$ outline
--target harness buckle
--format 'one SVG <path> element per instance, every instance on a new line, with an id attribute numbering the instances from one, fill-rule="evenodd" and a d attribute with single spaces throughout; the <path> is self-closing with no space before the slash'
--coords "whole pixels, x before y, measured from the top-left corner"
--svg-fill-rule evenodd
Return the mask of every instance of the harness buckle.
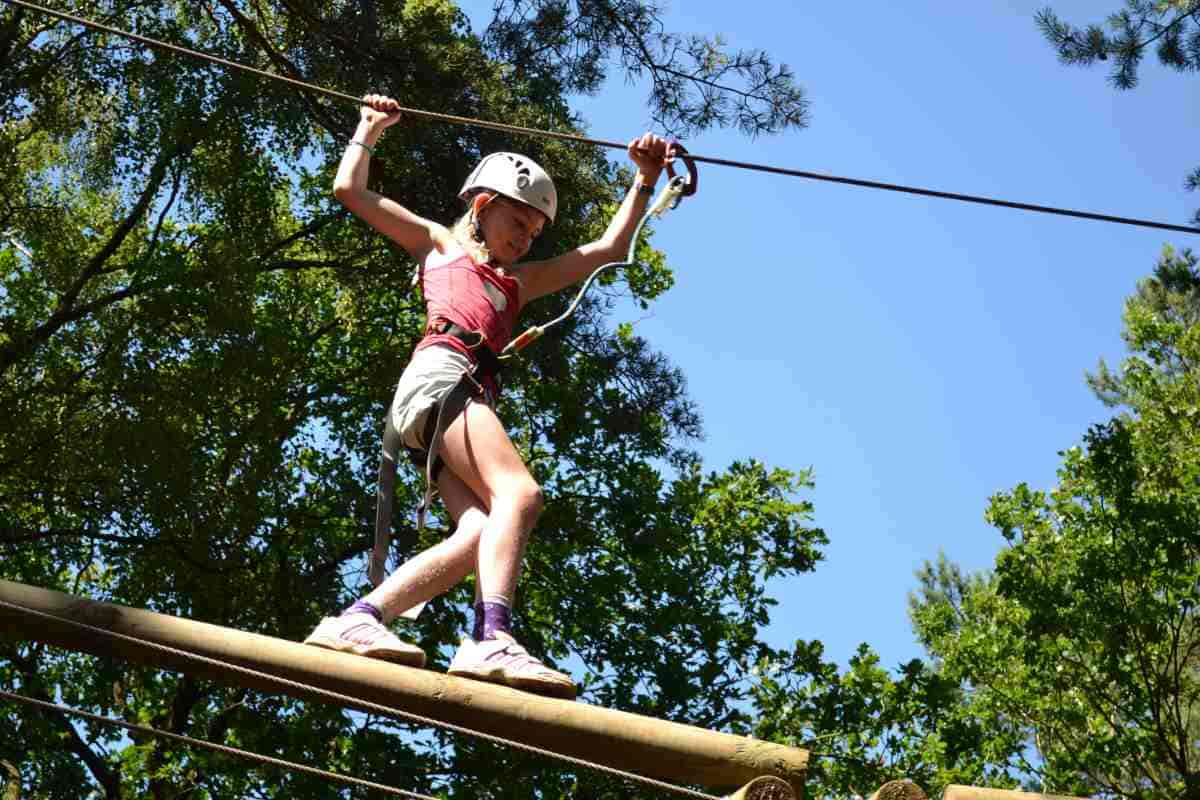
<path id="1" fill-rule="evenodd" d="M 497 355 L 488 344 L 488 337 L 484 331 L 467 329 L 448 319 L 439 317 L 433 320 L 431 324 L 427 325 L 426 334 L 448 335 L 458 340 L 473 354 L 476 364 L 475 372 L 484 377 L 497 377 L 504 368 Z"/>

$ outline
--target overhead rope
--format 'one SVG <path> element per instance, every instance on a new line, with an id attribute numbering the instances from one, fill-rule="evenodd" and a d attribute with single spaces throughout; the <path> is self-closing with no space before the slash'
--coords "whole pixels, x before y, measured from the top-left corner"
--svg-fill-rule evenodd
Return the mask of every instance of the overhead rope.
<path id="1" fill-rule="evenodd" d="M 354 697 L 337 692 L 155 642 L 120 633 L 44 612 L 16 603 L 0 600 L 0 607 L 41 619 L 51 620 L 106 638 L 135 644 L 139 646 L 224 670 L 281 687 L 304 692 L 338 704 L 430 727 L 436 727 L 559 761 L 664 791 L 699 800 L 722 800 L 719 797 L 623 770 L 555 752 L 513 740 Z"/>
<path id="2" fill-rule="evenodd" d="M 1200 227 L 1179 225 L 1149 220 L 1090 212 L 870 180 L 860 179 L 693 154 L 686 156 L 693 161 L 781 175 L 970 203 L 1183 233 L 1200 234 Z M 361 105 L 361 98 L 319 86 L 297 79 L 248 66 L 216 56 L 129 32 L 64 12 L 46 8 L 23 0 L 2 0 L 6 3 L 42 13 L 92 29 L 131 39 L 155 48 L 186 55 L 288 84 L 307 91 L 356 105 Z M 412 117 L 500 131 L 515 134 L 541 137 L 624 150 L 628 145 L 624 143 L 587 137 L 576 134 L 538 129 L 401 106 L 398 110 Z"/>
<path id="3" fill-rule="evenodd" d="M 431 796 L 405 790 L 374 782 L 297 763 L 237 748 L 95 714 L 67 706 L 38 699 L 0 689 L 0 697 L 20 703 L 47 710 L 79 717 L 101 724 L 116 726 L 134 732 L 178 742 L 186 745 L 203 748 L 268 765 L 315 776 L 329 781 L 367 788 L 388 794 L 419 800 L 439 800 Z"/>

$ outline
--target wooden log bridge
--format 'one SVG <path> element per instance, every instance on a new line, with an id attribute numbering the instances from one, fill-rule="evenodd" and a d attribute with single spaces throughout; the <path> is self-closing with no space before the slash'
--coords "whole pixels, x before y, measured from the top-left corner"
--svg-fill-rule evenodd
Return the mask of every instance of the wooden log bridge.
<path id="1" fill-rule="evenodd" d="M 0 601 L 45 614 L 61 621 L 0 606 L 0 638 L 34 640 L 105 657 L 115 657 L 271 693 L 324 702 L 330 699 L 312 691 L 245 675 L 227 667 L 209 664 L 72 625 L 71 621 L 333 692 L 618 769 L 665 780 L 722 789 L 739 787 L 761 776 L 775 776 L 786 782 L 801 797 L 808 755 L 805 750 L 570 701 L 541 697 L 505 687 L 330 651 L 178 617 L 91 600 L 0 579 Z"/>
<path id="2" fill-rule="evenodd" d="M 951 784 L 946 786 L 942 800 L 1084 800 L 1078 797 L 1040 793 Z"/>

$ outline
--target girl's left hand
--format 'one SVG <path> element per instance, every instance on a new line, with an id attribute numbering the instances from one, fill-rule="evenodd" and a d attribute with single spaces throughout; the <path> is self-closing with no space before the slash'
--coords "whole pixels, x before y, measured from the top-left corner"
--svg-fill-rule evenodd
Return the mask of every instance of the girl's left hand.
<path id="1" fill-rule="evenodd" d="M 628 146 L 628 153 L 630 158 L 636 165 L 640 173 L 652 182 L 656 180 L 663 169 L 672 158 L 668 156 L 669 142 L 664 138 L 648 132 L 631 141 Z"/>

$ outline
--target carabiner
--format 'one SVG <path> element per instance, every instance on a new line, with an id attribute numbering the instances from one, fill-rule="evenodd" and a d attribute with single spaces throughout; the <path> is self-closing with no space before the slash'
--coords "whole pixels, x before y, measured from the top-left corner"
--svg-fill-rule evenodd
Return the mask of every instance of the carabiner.
<path id="1" fill-rule="evenodd" d="M 689 197 L 695 194 L 698 188 L 698 171 L 694 160 L 688 157 L 686 148 L 679 142 L 673 140 L 668 146 L 668 153 L 672 159 L 666 166 L 669 175 L 672 179 L 676 178 L 672 163 L 675 157 L 681 157 L 688 169 L 688 177 L 683 179 L 684 183 L 684 188 L 682 192 L 682 197 Z"/>

